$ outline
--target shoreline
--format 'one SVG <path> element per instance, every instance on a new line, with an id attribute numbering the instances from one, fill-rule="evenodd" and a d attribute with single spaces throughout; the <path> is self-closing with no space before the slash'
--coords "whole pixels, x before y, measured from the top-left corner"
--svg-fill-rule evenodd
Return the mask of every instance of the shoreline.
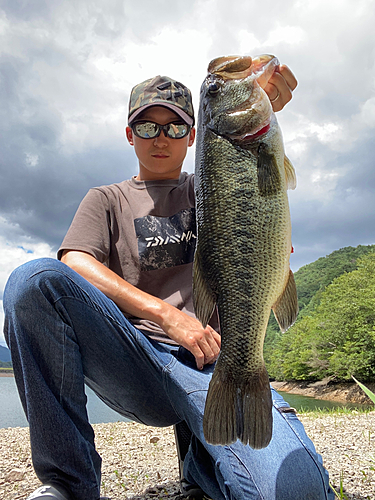
<path id="1" fill-rule="evenodd" d="M 334 401 L 342 403 L 366 404 L 373 405 L 372 401 L 369 398 L 356 383 L 334 383 L 326 380 L 315 382 L 307 382 L 284 381 L 280 382 L 276 381 L 271 381 L 271 384 L 275 390 L 292 394 L 301 395 L 323 400 Z M 367 383 L 365 384 L 371 391 L 375 392 L 375 383 Z"/>
<path id="2" fill-rule="evenodd" d="M 316 382 L 302 381 L 271 381 L 270 383 L 275 390 L 292 394 L 300 395 L 322 400 L 335 401 L 340 403 L 369 404 L 373 404 L 370 399 L 355 382 L 341 383 L 336 383 L 325 380 Z M 13 369 L 8 371 L 0 371 L 0 377 L 14 377 Z M 366 383 L 365 385 L 375 394 L 375 383 Z"/>

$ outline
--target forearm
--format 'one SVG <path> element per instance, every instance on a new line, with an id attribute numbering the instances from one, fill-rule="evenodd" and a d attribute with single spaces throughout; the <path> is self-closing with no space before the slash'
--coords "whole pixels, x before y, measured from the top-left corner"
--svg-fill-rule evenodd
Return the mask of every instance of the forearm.
<path id="1" fill-rule="evenodd" d="M 122 311 L 139 318 L 150 320 L 159 325 L 168 336 L 178 344 L 184 346 L 195 356 L 198 368 L 202 369 L 204 364 L 214 362 L 219 355 L 221 340 L 219 334 L 208 325 L 204 328 L 199 321 L 160 299 L 146 293 L 124 280 L 115 273 L 99 262 L 92 255 L 79 251 L 64 251 L 61 261 L 66 264 L 103 292 L 106 296 L 113 300 Z"/>
<path id="2" fill-rule="evenodd" d="M 124 312 L 136 317 L 146 319 L 154 322 L 161 326 L 164 317 L 167 313 L 168 306 L 171 307 L 160 299 L 144 292 L 126 281 L 102 264 L 89 254 L 81 251 L 65 251 L 61 259 L 62 262 L 70 267 L 95 286 L 114 302 Z"/>

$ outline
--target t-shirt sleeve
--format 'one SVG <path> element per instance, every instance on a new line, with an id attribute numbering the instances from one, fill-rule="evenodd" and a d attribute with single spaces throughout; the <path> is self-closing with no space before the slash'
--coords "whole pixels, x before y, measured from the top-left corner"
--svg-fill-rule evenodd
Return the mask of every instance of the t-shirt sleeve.
<path id="1" fill-rule="evenodd" d="M 89 191 L 82 201 L 74 217 L 70 227 L 57 253 L 57 257 L 60 261 L 64 250 L 73 250 L 86 252 L 96 258 L 99 262 L 104 263 L 108 260 L 110 249 L 110 212 L 108 199 L 106 195 L 99 189 L 94 188 Z"/>

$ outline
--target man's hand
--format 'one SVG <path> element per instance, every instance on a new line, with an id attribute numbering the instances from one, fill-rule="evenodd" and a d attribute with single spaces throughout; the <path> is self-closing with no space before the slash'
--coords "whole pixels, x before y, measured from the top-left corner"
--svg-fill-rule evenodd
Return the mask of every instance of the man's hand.
<path id="1" fill-rule="evenodd" d="M 281 65 L 273 74 L 264 88 L 271 102 L 273 110 L 276 112 L 281 110 L 292 98 L 292 94 L 298 83 L 292 71 L 285 65 Z"/>
<path id="2" fill-rule="evenodd" d="M 163 321 L 160 325 L 168 336 L 173 340 L 187 349 L 194 355 L 198 369 L 202 369 L 205 364 L 211 364 L 215 362 L 219 355 L 221 343 L 221 336 L 208 324 L 205 329 L 198 320 L 171 306 L 169 310 L 163 314 Z"/>
<path id="3" fill-rule="evenodd" d="M 221 336 L 210 326 L 204 328 L 196 318 L 189 316 L 180 310 L 156 297 L 150 295 L 140 290 L 124 280 L 86 252 L 65 250 L 61 258 L 62 262 L 69 266 L 90 282 L 116 303 L 121 310 L 137 317 L 151 320 L 159 325 L 170 338 L 190 351 L 195 357 L 198 369 L 202 369 L 204 365 L 215 362 L 220 352 Z"/>

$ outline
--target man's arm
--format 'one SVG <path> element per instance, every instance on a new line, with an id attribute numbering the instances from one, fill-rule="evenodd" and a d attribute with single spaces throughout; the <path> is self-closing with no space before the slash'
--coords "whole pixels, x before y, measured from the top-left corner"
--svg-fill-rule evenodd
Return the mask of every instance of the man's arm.
<path id="1" fill-rule="evenodd" d="M 203 328 L 200 322 L 160 299 L 140 290 L 124 280 L 89 254 L 81 251 L 65 250 L 60 260 L 70 267 L 99 289 L 108 297 L 115 302 L 121 310 L 134 316 L 152 321 L 160 326 L 170 338 L 190 351 L 195 357 L 198 369 L 202 369 L 205 364 L 213 363 L 219 355 L 221 342 L 220 335 L 210 326 Z"/>

